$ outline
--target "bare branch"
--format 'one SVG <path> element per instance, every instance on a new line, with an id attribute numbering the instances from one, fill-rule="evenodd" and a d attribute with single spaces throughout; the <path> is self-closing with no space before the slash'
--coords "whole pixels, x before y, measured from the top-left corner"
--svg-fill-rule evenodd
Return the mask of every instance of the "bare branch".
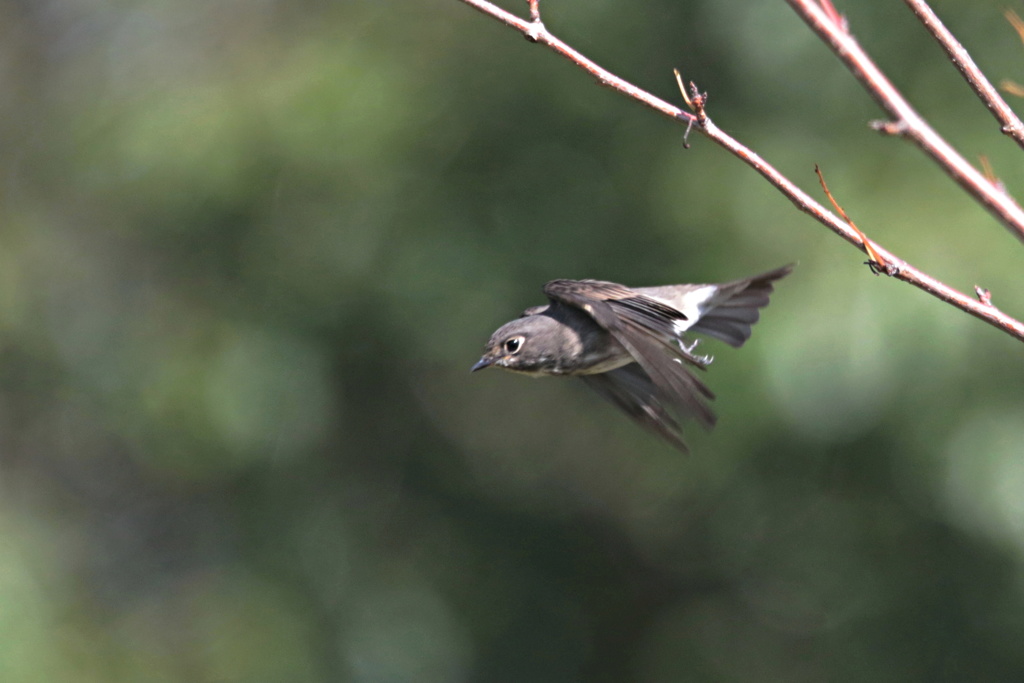
<path id="1" fill-rule="evenodd" d="M 605 70 L 552 35 L 541 22 L 538 0 L 529 0 L 532 21 L 525 21 L 485 0 L 460 0 L 520 32 L 531 41 L 545 45 L 597 78 L 598 82 L 630 97 L 662 114 L 697 130 L 755 170 L 792 202 L 800 210 L 808 214 L 848 242 L 862 250 L 881 266 L 885 274 L 908 283 L 1001 330 L 1024 342 L 1024 324 L 994 307 L 987 298 L 980 301 L 963 294 L 905 262 L 826 209 L 753 151 L 719 129 L 706 113 L 707 97 L 692 84 L 689 105 L 695 113 L 687 112 L 664 101 Z M 837 13 L 833 13 L 841 25 L 846 23 Z M 793 4 L 801 0 L 788 0 Z"/>
<path id="2" fill-rule="evenodd" d="M 642 103 L 667 117 L 687 121 L 695 120 L 693 115 L 670 104 L 620 78 L 584 56 L 549 32 L 540 20 L 540 13 L 537 0 L 530 0 L 530 11 L 534 19 L 529 22 L 525 21 L 485 0 L 460 0 L 463 2 L 517 30 L 532 42 L 543 44 L 589 73 L 597 79 L 600 84 L 618 91 Z"/>
<path id="3" fill-rule="evenodd" d="M 1020 240 L 1024 242 L 1024 210 L 1004 191 L 991 183 L 958 153 L 918 114 L 871 60 L 848 31 L 845 21 L 837 21 L 814 0 L 786 0 L 800 17 L 819 35 L 861 83 L 872 97 L 892 120 L 876 127 L 882 132 L 900 135 L 910 140 L 929 156 L 969 194 L 993 214 Z"/>
<path id="4" fill-rule="evenodd" d="M 932 34 L 946 52 L 952 62 L 962 74 L 972 89 L 1000 123 L 1002 132 L 1013 138 L 1024 149 L 1024 125 L 980 69 L 977 66 L 967 51 L 944 25 L 924 0 L 904 0 L 908 6 Z"/>

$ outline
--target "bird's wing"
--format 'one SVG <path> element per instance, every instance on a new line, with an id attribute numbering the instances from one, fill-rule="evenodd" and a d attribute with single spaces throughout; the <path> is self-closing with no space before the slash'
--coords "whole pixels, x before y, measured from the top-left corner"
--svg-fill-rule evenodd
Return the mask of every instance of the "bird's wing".
<path id="1" fill-rule="evenodd" d="M 681 332 L 685 330 L 710 335 L 735 347 L 741 346 L 751 335 L 751 326 L 759 320 L 759 309 L 768 305 L 774 282 L 789 274 L 796 264 L 791 264 L 756 276 L 719 284 L 691 285 L 674 285 L 658 287 L 638 288 L 637 292 L 664 302 L 687 314 L 688 320 L 679 326 Z"/>
<path id="2" fill-rule="evenodd" d="M 618 407 L 641 426 L 656 433 L 685 453 L 689 451 L 683 441 L 679 422 L 673 414 L 672 407 L 664 399 L 660 390 L 655 386 L 650 377 L 636 362 L 605 373 L 580 376 L 582 380 L 604 398 Z"/>
<path id="3" fill-rule="evenodd" d="M 545 294 L 554 302 L 574 307 L 585 312 L 599 325 L 610 333 L 631 355 L 656 388 L 660 401 L 681 414 L 694 416 L 707 427 L 714 425 L 715 417 L 707 404 L 715 395 L 691 373 L 687 365 L 703 366 L 681 347 L 678 337 L 674 330 L 674 323 L 685 319 L 685 315 L 668 304 L 646 296 L 619 284 L 590 280 L 553 280 L 544 287 Z M 623 407 L 620 401 L 614 400 L 619 406 Z"/>

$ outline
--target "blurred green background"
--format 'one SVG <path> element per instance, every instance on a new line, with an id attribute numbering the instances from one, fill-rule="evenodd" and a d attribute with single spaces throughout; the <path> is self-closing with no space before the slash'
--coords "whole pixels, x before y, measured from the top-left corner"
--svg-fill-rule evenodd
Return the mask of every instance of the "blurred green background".
<path id="1" fill-rule="evenodd" d="M 482 682 L 641 681 L 1021 681 L 1024 677 L 1024 373 L 1021 343 L 911 288 L 868 273 L 863 256 L 804 216 L 750 170 L 696 134 L 683 150 L 682 128 L 601 87 L 569 64 L 459 2 L 220 0 L 0 0 L 0 679 L 17 682 L 224 681 Z M 965 292 L 980 283 L 1008 313 L 1022 315 L 1022 246 L 911 146 L 868 130 L 879 110 L 784 3 L 729 0 L 544 0 L 547 26 L 600 64 L 674 102 L 673 66 L 710 93 L 710 116 L 817 197 L 814 163 L 860 228 L 905 259 Z M 719 424 L 711 434 L 689 426 L 689 458 L 638 429 L 579 383 L 468 371 L 494 327 L 544 299 L 539 288 L 552 277 L 594 277 L 638 285 L 734 279 L 798 260 L 743 350 L 708 341 Z M 986 154 L 1011 191 L 1024 185 L 1020 156 L 901 2 L 841 3 L 855 34 L 904 92 L 970 160 Z M 993 80 L 1024 79 L 1024 50 L 996 2 L 943 1 L 935 7 Z"/>

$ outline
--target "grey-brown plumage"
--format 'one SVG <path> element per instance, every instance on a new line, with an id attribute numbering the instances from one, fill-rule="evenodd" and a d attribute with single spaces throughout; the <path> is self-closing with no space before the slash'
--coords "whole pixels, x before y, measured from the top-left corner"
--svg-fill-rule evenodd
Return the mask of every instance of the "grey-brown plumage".
<path id="1" fill-rule="evenodd" d="M 543 288 L 551 303 L 525 310 L 521 317 L 502 326 L 491 336 L 483 356 L 473 367 L 473 371 L 492 366 L 526 374 L 577 376 L 640 424 L 662 436 L 678 448 L 687 451 L 681 437 L 680 418 L 692 416 L 706 427 L 712 427 L 716 419 L 708 404 L 715 396 L 689 369 L 706 369 L 712 358 L 693 354 L 697 341 L 684 342 L 684 332 L 707 334 L 738 348 L 751 336 L 751 327 L 759 318 L 759 310 L 768 304 L 774 282 L 792 272 L 792 264 L 757 276 L 720 284 L 689 284 L 636 288 L 595 280 L 553 280 Z"/>

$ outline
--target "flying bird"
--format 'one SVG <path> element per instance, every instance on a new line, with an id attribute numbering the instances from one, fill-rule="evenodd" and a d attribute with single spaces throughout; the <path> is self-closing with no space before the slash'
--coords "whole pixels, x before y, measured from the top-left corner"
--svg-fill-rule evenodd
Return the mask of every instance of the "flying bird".
<path id="1" fill-rule="evenodd" d="M 687 284 L 632 288 L 616 283 L 594 280 L 552 280 L 543 287 L 550 303 L 526 309 L 520 317 L 505 324 L 493 333 L 480 360 L 472 366 L 472 372 L 492 366 L 523 374 L 578 377 L 644 427 L 656 433 L 684 452 L 688 450 L 682 438 L 680 420 L 691 416 L 708 429 L 717 421 L 708 404 L 715 396 L 690 369 L 706 370 L 713 357 L 694 354 L 698 340 L 687 341 L 683 334 L 696 333 L 713 337 L 739 348 L 751 335 L 751 327 L 759 318 L 759 310 L 767 305 L 775 282 L 791 272 L 795 263 L 756 276 L 719 284 Z"/>

